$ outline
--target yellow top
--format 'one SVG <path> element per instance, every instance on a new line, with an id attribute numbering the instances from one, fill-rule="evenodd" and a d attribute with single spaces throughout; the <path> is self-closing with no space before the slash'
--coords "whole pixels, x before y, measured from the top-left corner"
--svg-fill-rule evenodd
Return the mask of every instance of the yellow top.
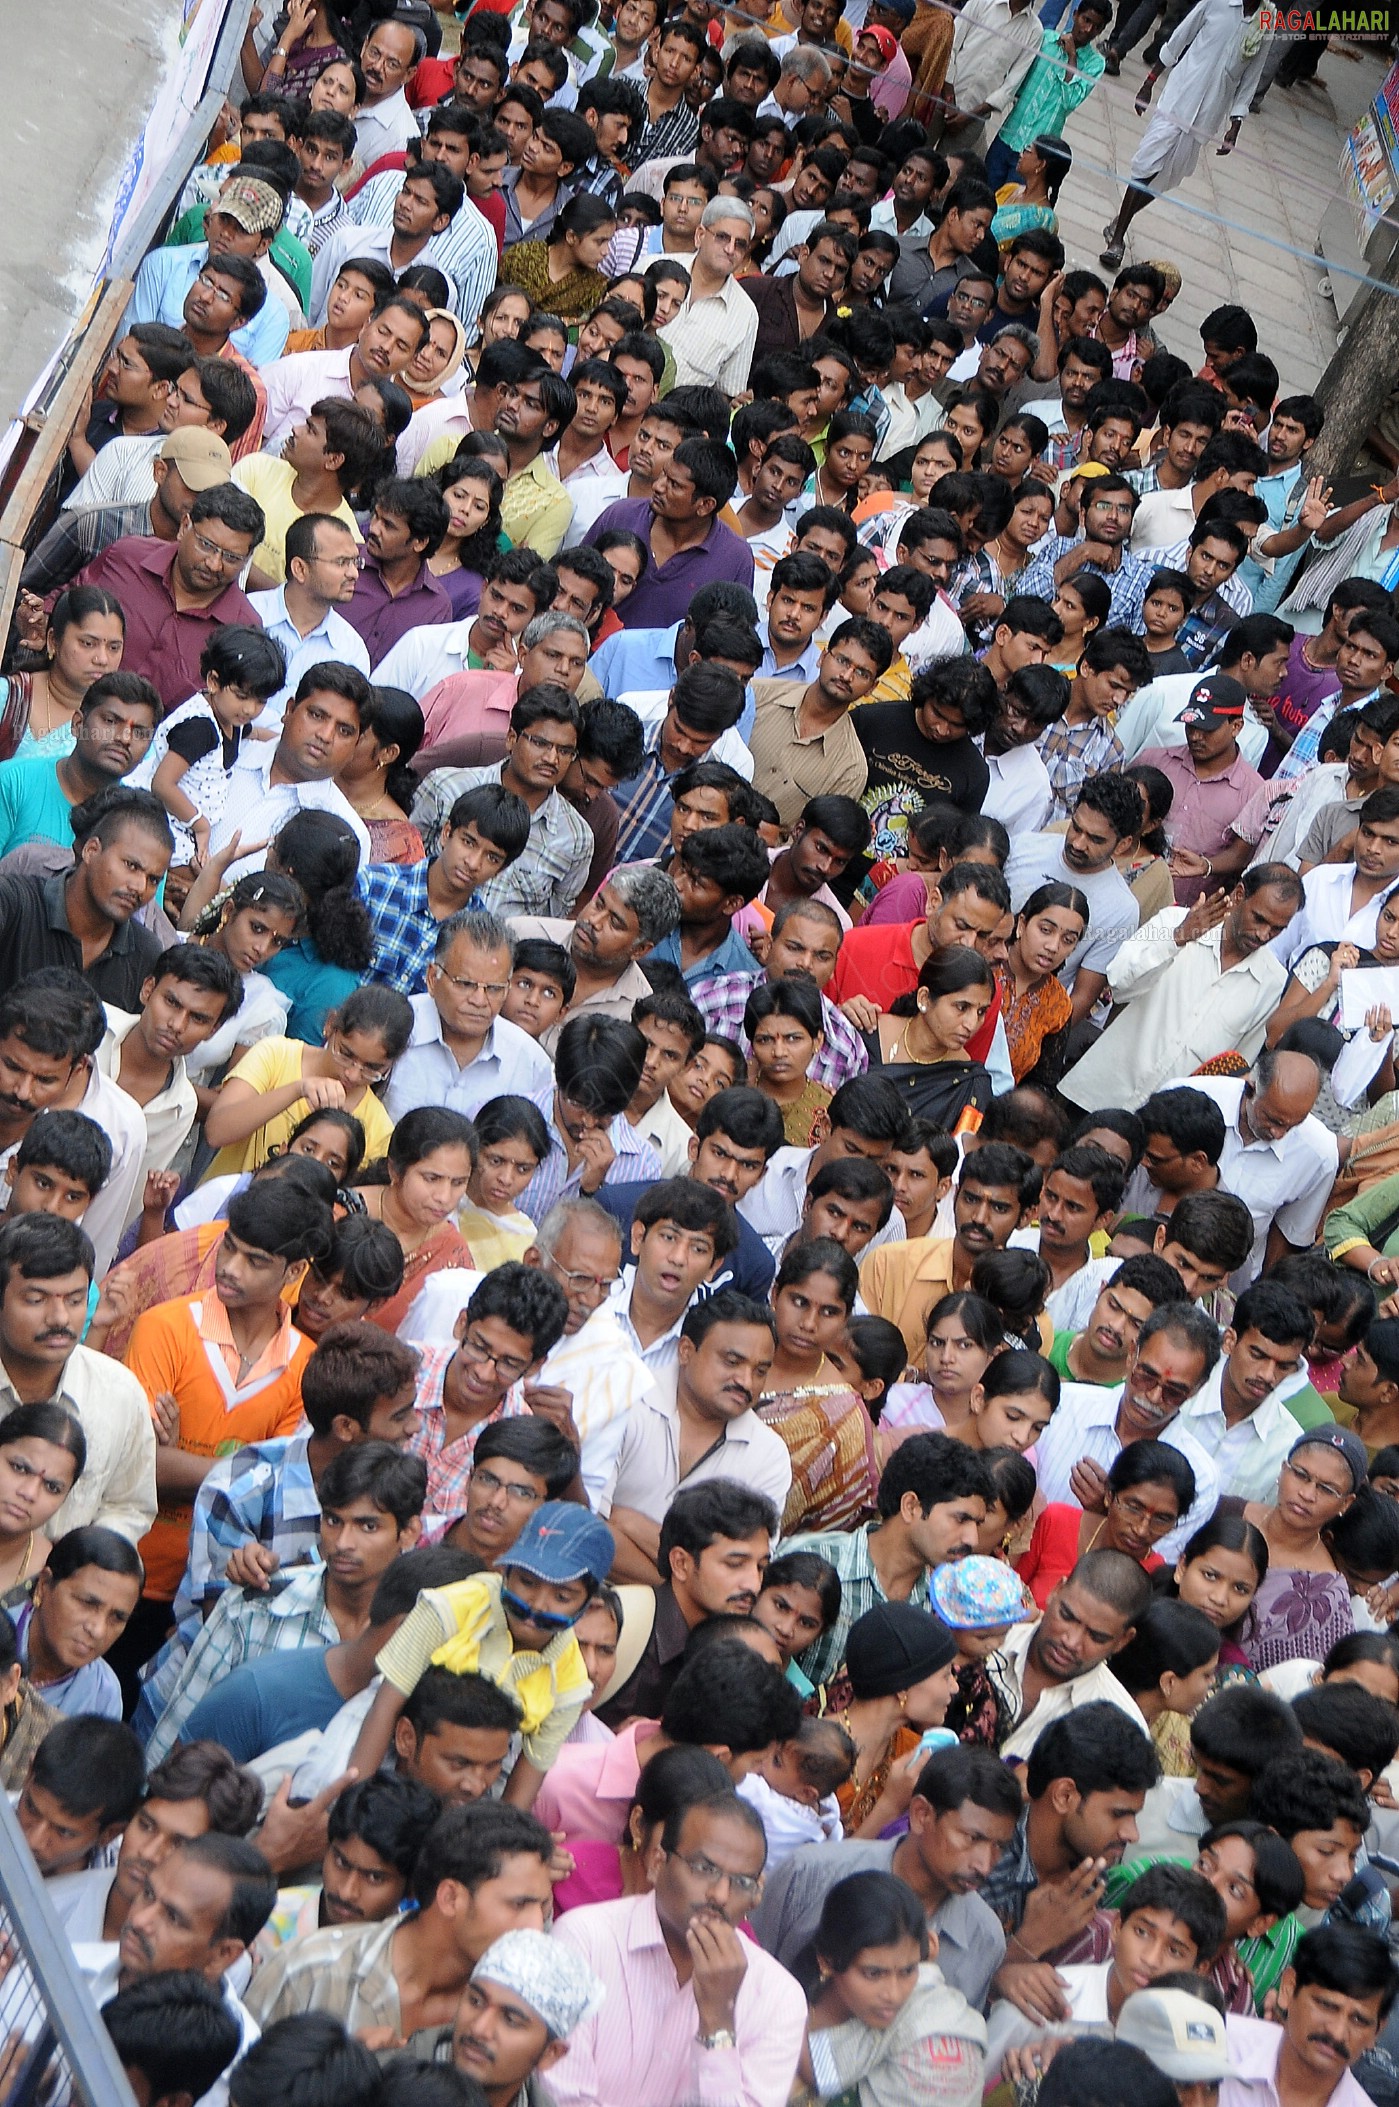
<path id="1" fill-rule="evenodd" d="M 259 1094 L 269 1093 L 301 1078 L 305 1054 L 313 1050 L 300 1040 L 271 1036 L 255 1044 L 228 1076 L 248 1084 Z M 234 1175 L 260 1167 L 275 1149 L 284 1147 L 307 1108 L 299 1101 L 263 1124 L 243 1141 L 229 1144 L 219 1151 L 206 1176 Z M 394 1123 L 373 1093 L 366 1089 L 358 1100 L 345 1106 L 364 1125 L 367 1163 L 381 1158 L 386 1152 Z"/>
<path id="2" fill-rule="evenodd" d="M 253 552 L 252 564 L 279 586 L 286 578 L 285 541 L 288 530 L 303 515 L 291 498 L 296 473 L 290 465 L 273 455 L 259 452 L 248 456 L 234 464 L 232 480 L 248 492 L 263 509 L 266 522 L 265 538 Z M 332 514 L 349 528 L 358 544 L 363 539 L 349 503 L 343 498 Z"/>
<path id="3" fill-rule="evenodd" d="M 502 1575 L 484 1572 L 443 1588 L 422 1591 L 412 1611 L 378 1655 L 375 1663 L 389 1684 L 407 1697 L 429 1665 L 445 1667 L 455 1674 L 480 1673 L 510 1693 L 520 1706 L 524 1756 L 541 1771 L 549 1768 L 577 1721 L 592 1687 L 572 1628 L 558 1633 L 541 1652 L 516 1651 L 501 1603 Z"/>

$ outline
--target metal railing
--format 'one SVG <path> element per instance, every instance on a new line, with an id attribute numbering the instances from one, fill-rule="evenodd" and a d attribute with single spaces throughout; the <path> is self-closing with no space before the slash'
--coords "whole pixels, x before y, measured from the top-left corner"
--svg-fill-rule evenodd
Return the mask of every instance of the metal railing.
<path id="1" fill-rule="evenodd" d="M 110 2038 L 26 1844 L 7 1796 L 0 1792 L 0 1937 L 4 1941 L 5 1967 L 0 1996 L 0 2107 L 135 2107 L 133 2096 Z"/>

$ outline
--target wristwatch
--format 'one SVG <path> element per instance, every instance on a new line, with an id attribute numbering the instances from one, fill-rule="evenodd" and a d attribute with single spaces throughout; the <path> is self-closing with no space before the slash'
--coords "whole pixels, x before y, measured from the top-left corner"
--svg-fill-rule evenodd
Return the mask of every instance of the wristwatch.
<path id="1" fill-rule="evenodd" d="M 736 2048 L 736 2037 L 731 2029 L 719 2029 L 709 2034 L 699 2033 L 696 2038 L 699 2046 L 705 2050 L 732 2049 Z"/>

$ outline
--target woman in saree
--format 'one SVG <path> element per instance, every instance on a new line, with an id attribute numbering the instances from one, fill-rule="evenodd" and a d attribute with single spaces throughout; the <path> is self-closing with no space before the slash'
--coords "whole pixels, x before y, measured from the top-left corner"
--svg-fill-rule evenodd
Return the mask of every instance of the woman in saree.
<path id="1" fill-rule="evenodd" d="M 873 1513 L 878 1474 L 873 1425 L 863 1401 L 827 1355 L 839 1345 L 854 1310 L 858 1285 L 856 1266 L 844 1248 L 827 1237 L 793 1245 L 780 1265 L 770 1294 L 777 1336 L 773 1364 L 757 1408 L 759 1417 L 781 1437 L 790 1452 L 793 1477 L 782 1520 L 782 1532 L 849 1527 Z"/>
<path id="2" fill-rule="evenodd" d="M 473 1269 L 473 1257 L 456 1226 L 455 1216 L 466 1194 L 475 1158 L 475 1133 L 466 1117 L 442 1106 L 421 1106 L 404 1115 L 394 1129 L 382 1162 L 383 1182 L 362 1182 L 357 1189 L 368 1215 L 386 1224 L 398 1239 L 406 1259 L 404 1283 L 398 1294 L 374 1311 L 372 1321 L 391 1333 L 397 1330 L 428 1277 L 445 1268 Z"/>

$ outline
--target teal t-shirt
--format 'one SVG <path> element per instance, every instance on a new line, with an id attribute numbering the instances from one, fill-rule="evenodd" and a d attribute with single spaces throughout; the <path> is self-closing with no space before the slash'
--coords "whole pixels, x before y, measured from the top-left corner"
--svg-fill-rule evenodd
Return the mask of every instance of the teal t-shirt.
<path id="1" fill-rule="evenodd" d="M 286 1035 L 312 1045 L 322 1045 L 325 1014 L 339 1006 L 360 984 L 360 977 L 325 960 L 307 937 L 273 955 L 264 968 L 267 977 L 291 1003 L 286 1029 Z"/>
<path id="2" fill-rule="evenodd" d="M 16 759 L 0 763 L 0 856 L 30 841 L 43 839 L 71 849 L 73 840 L 71 817 L 74 808 L 59 786 L 56 757 L 43 757 L 31 759 Z"/>

